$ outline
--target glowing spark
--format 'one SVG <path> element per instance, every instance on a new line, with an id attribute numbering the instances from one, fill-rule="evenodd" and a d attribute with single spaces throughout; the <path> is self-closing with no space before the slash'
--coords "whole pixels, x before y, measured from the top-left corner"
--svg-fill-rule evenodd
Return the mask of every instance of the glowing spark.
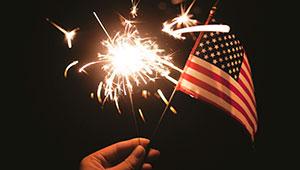
<path id="1" fill-rule="evenodd" d="M 67 74 L 69 69 L 73 66 L 79 63 L 77 62 L 79 61 L 73 61 L 73 62 L 69 64 L 66 68 L 64 72 L 64 77 L 67 78 Z"/>
<path id="2" fill-rule="evenodd" d="M 184 26 L 184 27 L 188 27 L 196 25 L 198 22 L 197 20 L 193 19 L 192 20 L 193 15 L 189 13 L 196 0 L 194 0 L 186 10 L 183 7 L 181 3 L 181 14 L 173 19 L 172 20 L 171 22 L 167 21 L 163 23 L 163 27 L 162 31 L 167 33 L 171 35 L 176 38 L 181 39 L 185 39 L 179 34 L 174 34 L 173 32 L 175 28 L 173 27 L 180 28 Z"/>
<path id="3" fill-rule="evenodd" d="M 168 101 L 161 90 L 159 88 L 157 91 L 159 95 L 165 104 L 168 105 L 169 102 Z M 170 105 L 170 110 L 175 114 L 177 114 L 177 112 L 175 108 L 171 106 Z"/>
<path id="4" fill-rule="evenodd" d="M 92 91 L 90 94 L 90 98 L 93 99 L 94 99 L 94 93 Z"/>
<path id="5" fill-rule="evenodd" d="M 99 103 L 102 103 L 101 94 L 101 93 L 103 82 L 101 81 L 98 86 L 97 91 L 97 98 Z"/>
<path id="6" fill-rule="evenodd" d="M 120 17 L 122 21 L 121 24 L 122 22 L 122 24 L 125 28 L 125 33 L 127 29 L 129 29 L 134 26 L 135 23 L 139 23 L 136 21 L 129 20 L 124 17 L 121 15 L 120 16 Z"/>
<path id="7" fill-rule="evenodd" d="M 111 42 L 112 42 L 112 40 L 110 36 L 102 23 L 101 20 L 100 20 L 95 12 L 93 12 L 94 15 L 101 27 Z"/>
<path id="8" fill-rule="evenodd" d="M 132 5 L 130 13 L 131 14 L 133 18 L 137 17 L 137 13 L 138 9 L 137 7 L 140 1 L 136 2 L 134 1 L 136 0 L 131 0 Z"/>
<path id="9" fill-rule="evenodd" d="M 76 34 L 76 33 L 79 29 L 80 28 L 76 28 L 71 31 L 67 31 L 60 26 L 49 19 L 47 18 L 46 20 L 49 22 L 55 27 L 63 33 L 64 33 L 66 41 L 67 41 L 69 49 L 70 48 L 72 48 L 72 41 L 74 38 Z"/>
<path id="10" fill-rule="evenodd" d="M 184 9 L 182 5 L 181 6 L 181 13 L 178 17 L 174 18 L 171 22 L 167 21 L 163 23 L 163 27 L 162 31 L 167 33 L 177 39 L 184 39 L 187 37 L 182 36 L 183 33 L 202 32 L 206 31 L 223 32 L 229 32 L 230 28 L 229 26 L 225 25 L 195 25 L 199 22 L 198 21 L 194 19 L 192 19 L 193 15 L 189 13 L 196 0 L 194 0 L 187 9 L 187 10 Z"/>
<path id="11" fill-rule="evenodd" d="M 168 55 L 164 55 L 164 50 L 162 49 L 154 42 L 149 38 L 142 38 L 135 26 L 132 22 L 124 25 L 124 30 L 117 33 L 112 39 L 100 20 L 94 11 L 94 14 L 109 40 L 102 41 L 102 45 L 108 50 L 105 54 L 99 53 L 97 60 L 86 64 L 79 69 L 79 73 L 83 71 L 89 66 L 102 63 L 101 69 L 106 73 L 104 81 L 100 81 L 97 92 L 97 98 L 100 103 L 104 102 L 108 99 L 115 102 L 118 112 L 120 112 L 119 104 L 118 103 L 120 95 L 126 95 L 128 91 L 130 96 L 136 86 L 143 84 L 147 84 L 149 81 L 153 81 L 160 77 L 167 77 L 170 72 L 168 68 L 179 70 L 171 61 L 171 57 Z M 104 95 L 104 100 L 100 97 L 102 92 Z"/>
<path id="12" fill-rule="evenodd" d="M 196 0 L 194 0 L 187 9 L 186 12 L 184 9 L 182 5 L 181 6 L 181 15 L 180 15 L 172 20 L 175 21 L 177 25 L 177 28 L 181 27 L 183 25 L 187 27 L 192 26 L 190 25 L 194 25 L 198 23 L 198 21 L 194 19 L 190 19 L 194 16 L 191 14 L 189 14 L 190 11 Z"/>
<path id="13" fill-rule="evenodd" d="M 178 81 L 174 79 L 175 78 L 168 76 L 170 75 L 163 76 L 165 77 L 165 78 L 176 85 L 177 85 Z"/>
<path id="14" fill-rule="evenodd" d="M 143 96 L 146 100 L 148 97 L 149 95 L 150 97 L 150 92 L 149 92 L 146 90 L 142 90 L 142 98 Z"/>
<path id="15" fill-rule="evenodd" d="M 144 123 L 146 122 L 145 119 L 145 118 L 141 109 L 138 109 L 139 113 L 140 116 Z"/>

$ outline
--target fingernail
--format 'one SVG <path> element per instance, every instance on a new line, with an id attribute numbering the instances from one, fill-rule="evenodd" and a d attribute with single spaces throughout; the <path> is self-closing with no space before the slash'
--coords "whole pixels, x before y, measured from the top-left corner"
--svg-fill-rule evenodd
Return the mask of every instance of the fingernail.
<path id="1" fill-rule="evenodd" d="M 150 140 L 149 139 L 145 139 L 145 141 L 146 147 L 150 142 Z"/>
<path id="2" fill-rule="evenodd" d="M 138 145 L 135 149 L 133 153 L 135 156 L 135 157 L 140 158 L 144 156 L 145 154 L 145 149 L 140 145 Z"/>

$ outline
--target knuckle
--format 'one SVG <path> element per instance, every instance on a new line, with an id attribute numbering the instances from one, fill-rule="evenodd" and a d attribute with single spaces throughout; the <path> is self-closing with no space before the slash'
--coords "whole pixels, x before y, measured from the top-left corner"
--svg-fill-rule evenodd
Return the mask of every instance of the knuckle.
<path id="1" fill-rule="evenodd" d="M 125 161 L 124 161 L 127 166 L 129 170 L 134 170 L 135 168 L 133 161 L 129 159 L 125 159 Z"/>

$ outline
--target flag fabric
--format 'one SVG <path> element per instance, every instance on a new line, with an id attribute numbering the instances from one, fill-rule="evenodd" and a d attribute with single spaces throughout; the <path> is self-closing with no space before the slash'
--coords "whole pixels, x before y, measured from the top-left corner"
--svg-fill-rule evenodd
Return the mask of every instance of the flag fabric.
<path id="1" fill-rule="evenodd" d="M 197 99 L 205 101 L 212 104 L 218 108 L 223 110 L 226 112 L 242 124 L 250 134 L 252 140 L 254 140 L 254 136 L 257 130 L 258 119 L 256 109 L 256 102 L 254 93 L 254 89 L 249 62 L 244 48 L 241 43 L 235 35 L 231 33 L 208 32 L 204 33 L 201 33 L 202 38 L 199 37 L 194 46 L 186 63 L 184 70 L 179 79 L 176 90 L 179 90 Z"/>

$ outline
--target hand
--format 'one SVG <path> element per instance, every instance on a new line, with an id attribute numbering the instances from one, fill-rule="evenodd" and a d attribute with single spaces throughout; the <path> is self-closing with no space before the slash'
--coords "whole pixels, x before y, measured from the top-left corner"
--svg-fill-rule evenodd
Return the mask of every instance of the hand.
<path id="1" fill-rule="evenodd" d="M 142 170 L 152 170 L 152 165 L 148 162 L 156 158 L 160 155 L 159 151 L 154 149 L 150 149 L 150 150 L 145 160 L 144 160 L 146 152 L 145 147 L 151 142 L 147 139 L 143 138 L 135 138 L 125 141 L 119 142 L 104 148 L 91 154 L 86 157 L 81 161 L 80 170 L 136 170 L 143 162 Z M 148 161 L 145 164 L 144 161 Z"/>

